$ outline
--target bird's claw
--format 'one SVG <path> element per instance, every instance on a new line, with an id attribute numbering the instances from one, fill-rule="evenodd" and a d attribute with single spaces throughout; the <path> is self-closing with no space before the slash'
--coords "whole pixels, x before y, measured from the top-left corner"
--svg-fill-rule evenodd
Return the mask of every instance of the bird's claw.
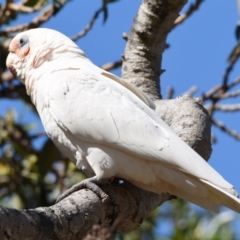
<path id="1" fill-rule="evenodd" d="M 100 180 L 95 177 L 91 178 L 89 178 L 82 181 L 74 185 L 69 189 L 67 190 L 57 198 L 56 203 L 58 203 L 59 202 L 73 193 L 82 189 L 88 189 L 95 193 L 102 201 L 103 203 L 108 201 L 109 197 L 97 184 L 105 184 L 109 182 L 108 179 Z"/>

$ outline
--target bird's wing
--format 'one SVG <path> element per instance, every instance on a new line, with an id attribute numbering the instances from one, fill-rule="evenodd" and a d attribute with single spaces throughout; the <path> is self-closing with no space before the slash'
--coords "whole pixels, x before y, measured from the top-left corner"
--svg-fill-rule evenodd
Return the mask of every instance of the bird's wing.
<path id="1" fill-rule="evenodd" d="M 119 83 L 128 89 L 141 99 L 143 102 L 147 104 L 150 108 L 155 109 L 156 107 L 154 102 L 146 95 L 140 91 L 133 85 L 114 75 L 106 71 L 102 71 L 101 74 Z"/>
<path id="2" fill-rule="evenodd" d="M 147 113 L 154 115 L 149 107 L 141 100 L 136 96 L 130 93 L 128 89 L 102 75 L 95 76 L 81 70 L 63 71 L 53 73 L 51 79 L 47 80 L 45 95 L 45 101 L 49 107 L 54 118 L 63 126 L 80 139 L 86 142 L 91 142 L 109 145 L 114 148 L 123 150 L 135 155 L 142 156 L 145 158 L 152 158 L 151 156 L 156 149 L 160 150 L 165 148 L 168 144 L 169 140 L 168 134 L 163 127 L 156 123 Z M 156 154 L 156 159 L 159 157 Z"/>
<path id="3" fill-rule="evenodd" d="M 113 148 L 121 150 L 139 158 L 156 161 L 165 166 L 191 174 L 197 177 L 206 179 L 207 174 L 218 182 L 223 179 L 216 171 L 209 167 L 207 163 L 175 134 L 164 121 L 159 118 L 145 103 L 123 86 L 101 75 L 90 75 L 89 71 L 79 70 L 65 71 L 53 72 L 51 79 L 47 79 L 46 92 L 47 100 L 50 111 L 60 126 L 67 129 L 78 138 L 85 142 L 103 144 L 107 145 Z M 232 185 L 226 184 L 226 188 Z"/>

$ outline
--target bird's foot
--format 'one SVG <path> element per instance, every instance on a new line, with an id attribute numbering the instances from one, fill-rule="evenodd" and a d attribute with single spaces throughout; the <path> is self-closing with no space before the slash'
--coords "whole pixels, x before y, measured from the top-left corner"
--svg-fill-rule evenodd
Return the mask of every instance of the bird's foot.
<path id="1" fill-rule="evenodd" d="M 78 191 L 82 189 L 88 189 L 95 193 L 98 197 L 99 196 L 102 201 L 103 202 L 104 202 L 108 201 L 109 197 L 98 185 L 104 185 L 109 183 L 112 182 L 112 179 L 98 179 L 96 176 L 94 177 L 83 180 L 80 182 L 74 185 L 69 189 L 67 190 L 57 198 L 56 203 L 60 202 L 62 200 L 70 195 L 74 192 Z"/>

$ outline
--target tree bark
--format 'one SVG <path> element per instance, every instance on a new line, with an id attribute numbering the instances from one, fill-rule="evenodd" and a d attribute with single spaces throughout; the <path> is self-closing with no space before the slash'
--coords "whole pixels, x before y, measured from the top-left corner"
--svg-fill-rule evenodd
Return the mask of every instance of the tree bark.
<path id="1" fill-rule="evenodd" d="M 57 204 L 49 207 L 40 207 L 35 209 L 23 210 L 9 209 L 0 207 L 0 240 L 30 240 L 34 239 L 55 240 L 68 240 L 83 239 L 94 224 L 99 224 L 113 227 L 116 231 L 121 232 L 127 231 L 138 227 L 154 208 L 169 199 L 169 194 L 163 194 L 160 196 L 156 194 L 142 190 L 126 182 L 121 184 L 116 183 L 110 186 L 102 186 L 102 188 L 109 196 L 109 201 L 102 203 L 101 199 L 89 190 L 84 189 L 74 193 Z"/>
<path id="2" fill-rule="evenodd" d="M 125 182 L 122 184 L 116 183 L 110 186 L 102 186 L 102 188 L 109 196 L 109 201 L 102 203 L 100 199 L 92 192 L 84 189 L 74 193 L 57 204 L 50 207 L 43 207 L 27 210 L 20 210 L 0 208 L 0 240 L 15 239 L 19 240 L 34 239 L 84 239 L 84 237 L 94 224 L 107 225 L 113 226 L 118 233 L 136 228 L 147 217 L 151 211 L 164 202 L 173 198 L 170 194 L 166 193 L 159 195 L 145 191 Z M 199 103 L 190 97 L 184 97 L 176 100 L 164 101 L 158 100 L 160 91 L 159 77 L 161 72 L 161 64 L 162 54 L 165 48 L 167 35 L 171 30 L 173 24 L 186 0 L 144 0 L 135 19 L 130 33 L 127 38 L 127 43 L 125 52 L 123 58 L 123 65 L 122 74 L 124 79 L 134 84 L 151 97 L 156 102 L 156 113 L 161 117 L 172 127 L 174 131 L 203 157 L 207 160 L 211 152 L 210 137 L 210 120 L 207 113 Z M 180 107 L 184 111 L 179 111 Z"/>
<path id="3" fill-rule="evenodd" d="M 155 100 L 156 108 L 156 113 L 174 130 L 177 135 L 198 153 L 203 159 L 208 160 L 212 152 L 211 143 L 211 119 L 206 109 L 202 105 L 199 101 L 187 95 L 183 95 L 176 99 L 166 100 Z"/>
<path id="4" fill-rule="evenodd" d="M 140 7 L 131 29 L 131 30 L 127 37 L 127 42 L 124 55 L 123 54 L 122 77 L 123 79 L 133 84 L 146 94 L 153 100 L 158 99 L 160 96 L 161 91 L 160 86 L 159 77 L 162 71 L 161 69 L 162 55 L 166 47 L 166 39 L 168 34 L 171 30 L 175 21 L 179 14 L 179 12 L 187 1 L 188 0 L 144 0 Z"/>

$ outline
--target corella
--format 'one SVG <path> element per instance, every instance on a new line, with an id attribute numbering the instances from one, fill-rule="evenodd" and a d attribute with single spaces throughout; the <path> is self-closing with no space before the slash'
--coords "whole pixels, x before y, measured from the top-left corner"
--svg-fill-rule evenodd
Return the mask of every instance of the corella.
<path id="1" fill-rule="evenodd" d="M 240 213 L 240 201 L 233 186 L 229 183 L 193 150 L 177 136 L 165 122 L 157 116 L 154 110 L 154 103 L 145 95 L 133 86 L 114 75 L 103 70 L 93 64 L 79 47 L 67 37 L 56 31 L 49 29 L 34 29 L 17 34 L 10 43 L 7 64 L 10 71 L 25 84 L 27 92 L 35 105 L 48 135 L 61 152 L 74 162 L 78 168 L 83 170 L 90 178 L 89 183 L 94 183 L 115 177 L 126 180 L 140 188 L 157 193 L 167 192 L 186 200 L 190 201 L 204 208 L 216 211 L 223 205 Z M 69 194 L 82 186 L 78 184 L 66 192 Z M 100 196 L 105 197 L 102 191 Z"/>

